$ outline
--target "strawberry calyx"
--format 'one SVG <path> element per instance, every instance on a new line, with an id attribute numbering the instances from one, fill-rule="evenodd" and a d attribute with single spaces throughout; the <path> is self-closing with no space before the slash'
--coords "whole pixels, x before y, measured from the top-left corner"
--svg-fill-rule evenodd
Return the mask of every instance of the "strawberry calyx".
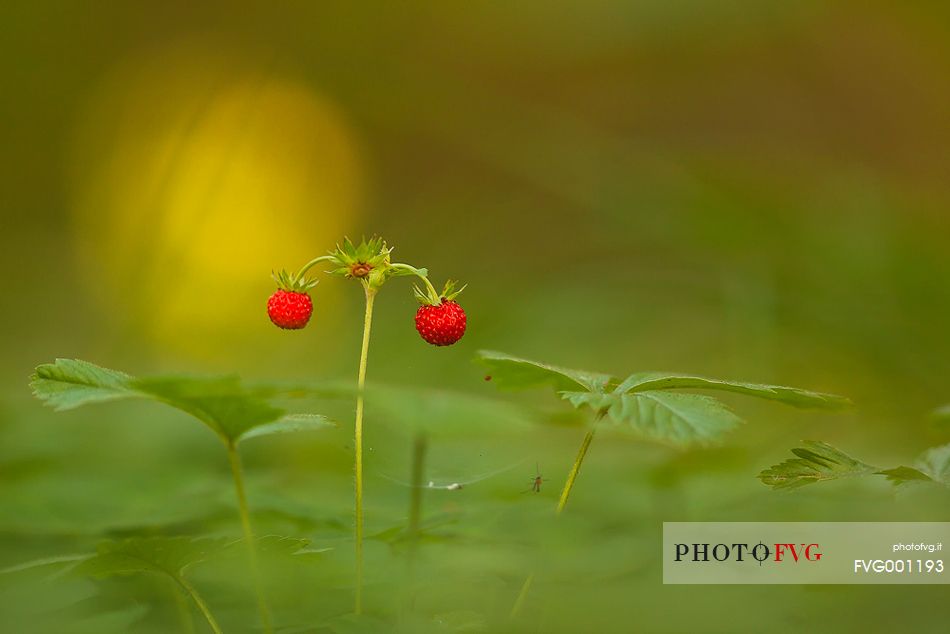
<path id="1" fill-rule="evenodd" d="M 363 238 L 359 244 L 354 244 L 347 236 L 329 256 L 329 261 L 334 267 L 329 273 L 351 279 L 359 279 L 369 285 L 377 288 L 383 284 L 388 276 L 387 272 L 390 266 L 390 255 L 392 248 L 387 246 L 384 240 L 378 237 L 367 240 Z"/>
<path id="2" fill-rule="evenodd" d="M 392 249 L 380 238 L 375 237 L 368 240 L 365 237 L 357 244 L 345 236 L 342 245 L 338 244 L 334 250 L 309 262 L 297 273 L 300 277 L 307 271 L 320 262 L 326 262 L 332 267 L 327 273 L 349 279 L 356 279 L 361 281 L 367 290 L 377 290 L 391 277 L 398 274 L 391 262 Z"/>
<path id="3" fill-rule="evenodd" d="M 464 285 L 456 290 L 455 286 L 457 282 L 453 280 L 448 280 L 445 284 L 441 293 L 438 293 L 426 277 L 421 278 L 426 282 L 426 287 L 425 292 L 417 286 L 413 287 L 414 294 L 417 300 L 422 304 L 436 306 L 449 301 L 453 301 L 468 285 Z"/>
<path id="4" fill-rule="evenodd" d="M 272 277 L 276 283 L 279 289 L 292 292 L 306 293 L 318 284 L 318 280 L 309 278 L 303 273 L 293 274 L 283 269 L 279 271 L 272 272 Z"/>
<path id="5" fill-rule="evenodd" d="M 428 272 L 426 268 L 418 268 L 406 263 L 392 262 L 391 255 L 393 248 L 388 246 L 383 239 L 376 237 L 367 240 L 364 236 L 358 244 L 346 236 L 341 244 L 338 244 L 334 250 L 325 255 L 317 257 L 308 262 L 295 275 L 283 270 L 272 274 L 280 289 L 291 291 L 305 292 L 317 284 L 316 280 L 309 279 L 306 275 L 308 271 L 319 263 L 326 262 L 332 267 L 326 273 L 350 279 L 359 280 L 368 294 L 375 294 L 391 277 L 406 276 L 417 276 L 422 282 L 425 288 L 414 287 L 415 295 L 423 305 L 439 305 L 444 301 L 452 301 L 465 287 L 456 290 L 454 281 L 450 280 L 445 285 L 442 292 L 438 292 L 428 279 Z"/>

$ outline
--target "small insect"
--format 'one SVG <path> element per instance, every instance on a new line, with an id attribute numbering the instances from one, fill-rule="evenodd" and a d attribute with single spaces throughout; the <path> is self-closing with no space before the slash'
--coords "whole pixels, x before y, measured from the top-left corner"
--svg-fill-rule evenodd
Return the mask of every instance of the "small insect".
<path id="1" fill-rule="evenodd" d="M 521 464 L 520 462 L 504 468 L 482 474 L 466 480 L 440 483 L 435 481 L 430 481 L 417 487 L 418 488 L 437 490 L 456 491 L 461 490 L 467 486 L 500 474 L 513 469 Z M 385 474 L 381 474 L 382 477 L 402 486 L 416 488 L 416 486 L 406 482 L 395 479 Z"/>
<path id="2" fill-rule="evenodd" d="M 492 376 L 490 375 L 486 375 L 484 378 L 485 381 L 490 381 L 492 380 Z"/>
<path id="3" fill-rule="evenodd" d="M 531 480 L 532 483 L 531 488 L 524 492 L 531 492 L 540 493 L 541 488 L 541 484 L 545 481 L 542 476 L 540 470 L 539 464 L 536 462 L 536 474 Z"/>

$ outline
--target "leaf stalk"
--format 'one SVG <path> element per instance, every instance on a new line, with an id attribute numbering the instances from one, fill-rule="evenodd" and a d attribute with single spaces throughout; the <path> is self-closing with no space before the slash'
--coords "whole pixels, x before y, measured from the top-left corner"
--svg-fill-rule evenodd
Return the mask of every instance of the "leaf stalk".
<path id="1" fill-rule="evenodd" d="M 597 424 L 607 414 L 607 409 L 601 409 L 596 414 L 583 440 L 559 498 L 556 513 L 557 517 L 563 512 L 595 434 Z M 535 576 L 533 571 L 524 581 L 517 598 L 511 609 L 509 618 L 517 617 L 526 600 Z"/>
<path id="2" fill-rule="evenodd" d="M 249 509 L 246 496 L 241 460 L 236 445 L 230 441 L 227 446 L 229 461 L 234 482 L 244 539 L 247 545 L 247 551 L 255 592 L 259 616 L 264 631 L 268 634 L 273 632 L 270 612 L 265 595 L 260 570 L 259 561 L 250 519 Z"/>
<path id="3" fill-rule="evenodd" d="M 214 634 L 223 634 L 219 625 L 205 602 L 191 584 L 182 577 L 178 577 L 177 581 L 183 590 L 193 601 L 207 621 Z"/>
<path id="4" fill-rule="evenodd" d="M 596 415 L 583 440 L 561 493 L 557 507 L 556 513 L 560 516 L 566 505 L 582 465 L 594 436 L 597 424 L 607 413 L 605 409 L 601 409 Z"/>

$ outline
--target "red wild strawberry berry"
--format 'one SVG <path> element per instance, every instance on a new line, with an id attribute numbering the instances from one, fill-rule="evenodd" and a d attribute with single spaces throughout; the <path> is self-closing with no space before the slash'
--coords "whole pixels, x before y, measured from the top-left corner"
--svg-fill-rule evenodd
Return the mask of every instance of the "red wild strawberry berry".
<path id="1" fill-rule="evenodd" d="M 466 329 L 466 314 L 460 305 L 453 300 L 442 299 L 439 305 L 425 304 L 419 307 L 415 316 L 415 326 L 421 337 L 428 343 L 438 346 L 447 346 L 455 343 L 462 338 Z"/>
<path id="2" fill-rule="evenodd" d="M 306 293 L 279 289 L 270 296 L 267 307 L 270 320 L 278 327 L 284 329 L 301 329 L 306 326 L 312 314 L 313 308 L 310 296 Z"/>

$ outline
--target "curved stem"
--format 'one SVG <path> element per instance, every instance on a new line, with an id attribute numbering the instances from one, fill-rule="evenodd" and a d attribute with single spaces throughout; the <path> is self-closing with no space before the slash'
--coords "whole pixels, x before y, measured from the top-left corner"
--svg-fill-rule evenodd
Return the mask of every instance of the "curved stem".
<path id="1" fill-rule="evenodd" d="M 182 577 L 178 577 L 176 580 L 184 591 L 189 595 L 207 621 L 210 627 L 215 634 L 222 634 L 222 631 L 216 620 L 203 600 L 189 582 Z"/>
<path id="2" fill-rule="evenodd" d="M 590 428 L 584 438 L 560 496 L 556 511 L 559 516 L 566 505 L 586 454 L 593 439 L 597 424 L 603 417 L 607 411 L 601 410 L 596 416 Z"/>
<path id="3" fill-rule="evenodd" d="M 410 272 L 418 277 L 423 281 L 433 298 L 438 298 L 440 294 L 431 283 L 426 275 L 422 274 L 419 269 L 410 265 L 401 263 L 391 263 L 391 268 L 409 271 Z"/>
<path id="4" fill-rule="evenodd" d="M 183 631 L 187 634 L 195 634 L 195 627 L 188 601 L 188 597 L 181 588 L 179 584 L 175 583 L 171 587 L 174 594 L 177 609 L 178 609 L 179 618 Z"/>
<path id="5" fill-rule="evenodd" d="M 362 426 L 363 420 L 365 380 L 374 301 L 376 290 L 368 285 L 364 284 L 366 303 L 362 344 L 358 377 L 357 407 L 356 411 L 355 432 L 355 530 L 356 556 L 356 581 L 355 614 L 361 614 L 362 606 L 363 566 L 363 510 L 362 506 L 363 496 L 362 455 Z"/>
<path id="6" fill-rule="evenodd" d="M 239 454 L 234 443 L 227 443 L 228 455 L 235 487 L 243 533 L 247 548 L 248 555 L 255 591 L 260 621 L 265 632 L 269 634 L 273 632 L 270 613 L 264 593 L 257 552 L 250 520 L 249 510 L 246 497 L 242 468 Z"/>
<path id="7" fill-rule="evenodd" d="M 583 440 L 564 486 L 562 490 L 556 510 L 558 517 L 562 512 L 566 505 L 582 465 L 594 436 L 598 422 L 606 415 L 607 410 L 599 410 L 595 416 L 590 427 Z M 510 618 L 516 618 L 526 600 L 535 576 L 532 571 L 525 580 L 510 613 Z"/>
<path id="8" fill-rule="evenodd" d="M 522 587 L 516 600 L 510 612 L 509 618 L 513 618 L 517 617 L 524 604 L 534 579 L 534 573 L 530 573 L 523 583 Z"/>
<path id="9" fill-rule="evenodd" d="M 299 280 L 308 270 L 320 262 L 334 259 L 334 256 L 329 255 L 325 255 L 313 259 L 304 265 L 298 272 L 296 276 Z"/>

